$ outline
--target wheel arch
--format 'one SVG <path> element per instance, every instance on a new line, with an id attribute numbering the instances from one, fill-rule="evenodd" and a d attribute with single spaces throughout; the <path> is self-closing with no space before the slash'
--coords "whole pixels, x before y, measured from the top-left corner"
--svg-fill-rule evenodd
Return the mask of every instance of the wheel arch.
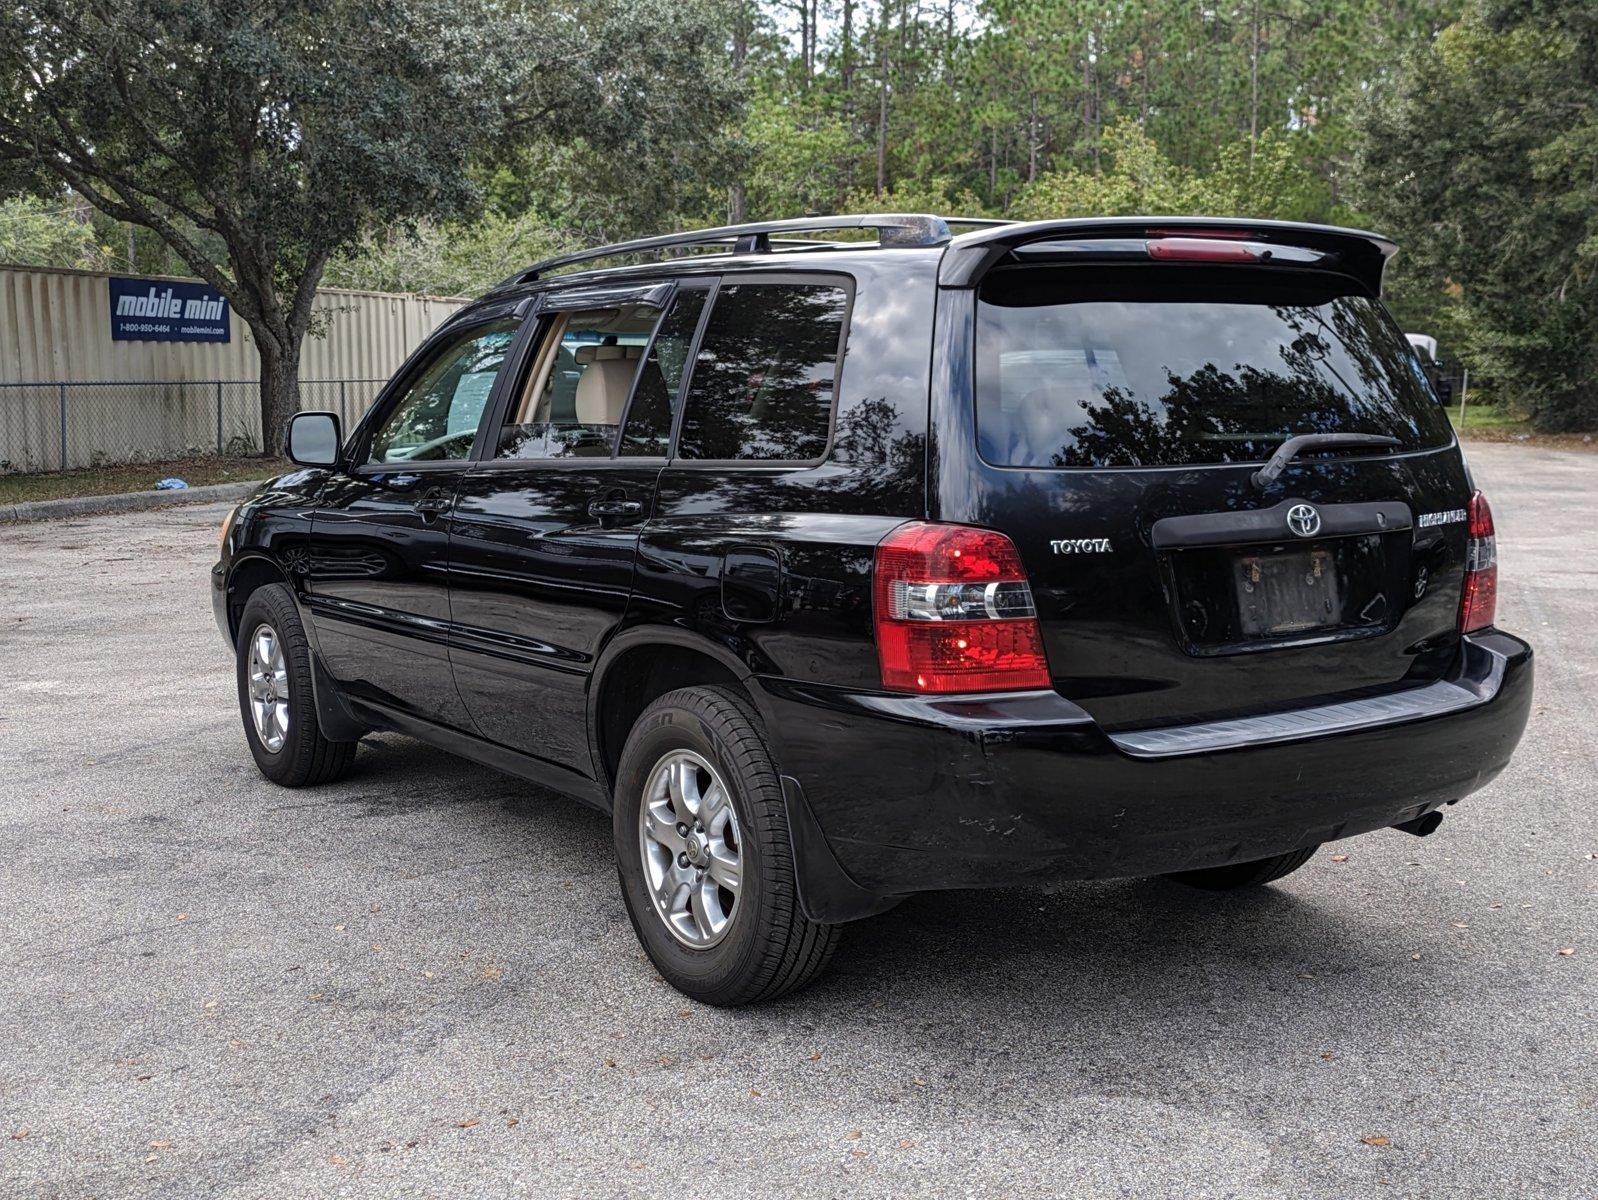
<path id="1" fill-rule="evenodd" d="M 699 684 L 726 686 L 736 690 L 758 708 L 754 690 L 746 685 L 753 672 L 728 647 L 683 629 L 642 628 L 619 635 L 607 646 L 593 672 L 589 689 L 588 718 L 590 743 L 596 771 L 606 795 L 610 794 L 623 745 L 637 717 L 653 699 L 677 688 Z"/>
<path id="2" fill-rule="evenodd" d="M 276 583 L 288 584 L 293 591 L 291 580 L 285 570 L 272 559 L 262 554 L 249 554 L 235 559 L 228 572 L 226 598 L 230 638 L 236 643 L 240 619 L 251 595 L 261 587 Z"/>

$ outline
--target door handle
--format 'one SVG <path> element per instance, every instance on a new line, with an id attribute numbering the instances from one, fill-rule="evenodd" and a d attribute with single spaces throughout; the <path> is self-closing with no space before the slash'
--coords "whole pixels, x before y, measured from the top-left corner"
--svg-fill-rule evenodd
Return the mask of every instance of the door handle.
<path id="1" fill-rule="evenodd" d="M 436 487 L 427 492 L 415 502 L 415 510 L 426 520 L 448 512 L 453 507 L 454 495 L 451 489 Z"/>
<path id="2" fill-rule="evenodd" d="M 644 507 L 640 501 L 612 498 L 592 500 L 588 507 L 588 513 L 595 518 L 615 518 L 641 515 Z"/>

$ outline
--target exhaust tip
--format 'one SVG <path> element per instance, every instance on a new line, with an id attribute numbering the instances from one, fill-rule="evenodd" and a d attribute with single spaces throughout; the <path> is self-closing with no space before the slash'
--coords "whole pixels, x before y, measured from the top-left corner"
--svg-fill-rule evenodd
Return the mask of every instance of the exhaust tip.
<path id="1" fill-rule="evenodd" d="M 1408 821 L 1396 824 L 1392 828 L 1421 837 L 1427 836 L 1434 832 L 1441 824 L 1443 820 L 1443 813 L 1436 811 L 1431 811 Z"/>

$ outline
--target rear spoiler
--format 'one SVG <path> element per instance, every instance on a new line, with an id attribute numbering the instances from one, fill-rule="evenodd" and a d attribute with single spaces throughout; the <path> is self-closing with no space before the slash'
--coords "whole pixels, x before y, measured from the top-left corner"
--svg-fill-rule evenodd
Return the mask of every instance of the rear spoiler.
<path id="1" fill-rule="evenodd" d="M 1062 219 L 1011 223 L 978 230 L 953 238 L 944 252 L 939 269 L 939 287 L 973 288 L 987 271 L 1008 259 L 1016 262 L 1018 250 L 1037 243 L 1101 239 L 1132 239 L 1186 231 L 1215 230 L 1261 243 L 1297 247 L 1324 252 L 1328 258 L 1319 268 L 1355 277 L 1373 294 L 1380 296 L 1385 263 L 1398 250 L 1395 243 L 1380 235 L 1366 231 L 1316 224 L 1240 218 L 1135 216 Z"/>

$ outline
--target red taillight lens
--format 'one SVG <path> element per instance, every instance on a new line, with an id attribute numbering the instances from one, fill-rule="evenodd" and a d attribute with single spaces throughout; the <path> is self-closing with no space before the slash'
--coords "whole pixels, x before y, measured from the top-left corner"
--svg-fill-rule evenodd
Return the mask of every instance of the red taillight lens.
<path id="1" fill-rule="evenodd" d="M 1484 495 L 1478 490 L 1472 496 L 1467 510 L 1468 537 L 1464 583 L 1459 618 L 1459 631 L 1465 634 L 1494 624 L 1496 608 L 1497 574 L 1495 528 L 1490 507 Z"/>
<path id="2" fill-rule="evenodd" d="M 875 626 L 884 688 L 922 693 L 955 693 L 1046 688 L 1050 681 L 1032 595 L 1015 547 L 1008 537 L 996 532 L 964 526 L 915 522 L 896 529 L 876 549 L 874 577 Z"/>

